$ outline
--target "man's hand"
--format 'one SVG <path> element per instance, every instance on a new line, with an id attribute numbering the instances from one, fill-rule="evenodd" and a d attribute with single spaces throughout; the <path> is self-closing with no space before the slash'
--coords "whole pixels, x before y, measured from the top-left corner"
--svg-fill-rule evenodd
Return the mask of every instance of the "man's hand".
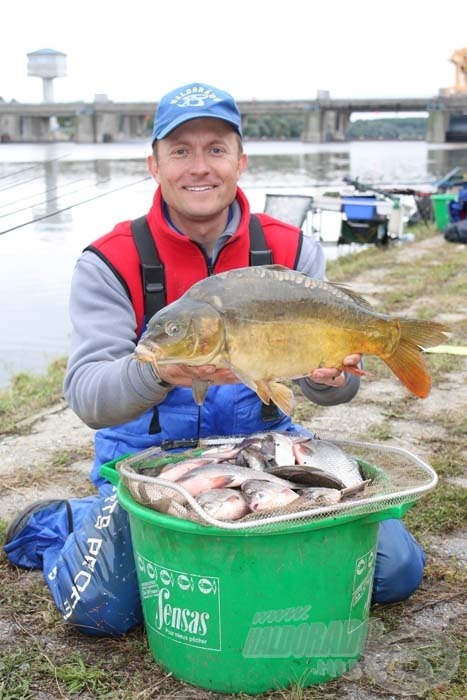
<path id="1" fill-rule="evenodd" d="M 240 382 L 237 376 L 229 369 L 218 369 L 213 365 L 191 366 L 184 364 L 171 364 L 159 366 L 156 371 L 161 380 L 176 386 L 191 387 L 194 380 L 199 380 L 208 381 L 213 384 L 231 384 Z"/>
<path id="2" fill-rule="evenodd" d="M 192 366 L 184 364 L 171 364 L 158 367 L 156 371 L 160 379 L 175 386 L 191 387 L 193 380 L 199 380 L 208 381 L 214 384 L 232 384 L 240 382 L 239 378 L 229 369 L 219 369 L 212 365 Z M 343 385 L 346 381 L 345 374 L 338 369 L 334 368 L 317 368 L 308 376 L 312 381 L 316 383 L 339 387 Z M 361 361 L 361 354 L 355 354 L 345 357 L 343 363 L 346 371 L 352 373 L 360 375 L 365 374 L 358 365 Z"/>
<path id="3" fill-rule="evenodd" d="M 346 380 L 345 373 L 336 368 L 317 368 L 308 376 L 314 383 L 329 385 L 335 387 L 339 387 L 343 386 Z M 344 358 L 343 363 L 347 372 L 359 375 L 363 375 L 364 371 L 358 366 L 361 361 L 361 354 L 354 354 Z"/>

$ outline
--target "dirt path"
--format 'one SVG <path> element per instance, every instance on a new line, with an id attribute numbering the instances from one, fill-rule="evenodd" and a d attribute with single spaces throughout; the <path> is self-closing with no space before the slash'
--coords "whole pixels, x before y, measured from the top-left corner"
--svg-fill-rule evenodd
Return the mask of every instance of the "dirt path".
<path id="1" fill-rule="evenodd" d="M 352 700 L 386 700 L 428 692 L 444 680 L 448 685 L 459 662 L 458 638 L 465 630 L 467 610 L 465 591 L 457 585 L 458 572 L 467 567 L 466 530 L 457 530 L 439 534 L 423 533 L 423 543 L 428 555 L 427 574 L 421 587 L 410 600 L 398 605 L 372 610 L 373 622 L 364 660 L 348 676 L 329 686 L 322 697 Z M 465 415 L 467 404 L 467 359 L 459 357 L 450 371 L 444 371 L 442 381 L 435 381 L 430 397 L 422 401 L 407 397 L 407 392 L 382 365 L 363 379 L 359 393 L 351 403 L 325 408 L 313 408 L 311 414 L 300 420 L 322 437 L 358 440 L 404 448 L 430 463 L 435 455 L 451 438 L 449 416 Z M 92 462 L 93 431 L 85 426 L 63 402 L 38 415 L 32 416 L 26 423 L 27 433 L 0 437 L 0 518 L 7 521 L 28 503 L 40 498 L 80 496 L 92 490 L 87 478 Z M 351 286 L 370 301 L 379 300 L 391 286 L 385 275 L 395 263 L 411 260 L 425 266 L 433 264 L 444 243 L 442 237 L 434 237 L 396 250 L 387 271 L 383 266 L 352 278 Z M 139 697 L 204 698 L 227 697 L 193 689 L 173 680 L 154 695 L 144 693 L 144 684 L 150 682 L 148 676 L 138 693 L 105 697 Z M 438 649 L 438 664 L 418 674 L 387 672 L 389 665 L 420 663 L 420 650 L 428 646 Z M 65 634 L 60 636 L 60 657 L 77 650 L 92 657 L 98 648 L 84 637 Z M 0 652 L 10 644 L 12 630 L 21 637 L 21 618 L 12 618 L 7 610 L 0 617 Z M 444 482 L 460 490 L 467 487 L 467 438 L 459 449 L 458 460 L 461 466 L 453 476 L 447 475 Z M 453 322 L 467 319 L 467 309 L 463 306 L 439 311 L 435 320 Z M 411 310 L 414 314 L 434 296 L 428 288 L 425 299 L 417 298 Z M 40 574 L 23 572 L 17 579 L 35 586 Z M 28 697 L 45 698 L 68 697 L 65 692 L 54 696 L 53 690 Z M 283 692 L 267 696 L 279 699 L 290 697 Z M 313 690 L 307 690 L 300 697 L 316 697 Z M 93 693 L 82 692 L 80 698 L 97 698 Z M 458 254 L 467 257 L 466 247 L 459 246 Z M 449 694 L 449 698 L 460 699 L 462 695 Z"/>

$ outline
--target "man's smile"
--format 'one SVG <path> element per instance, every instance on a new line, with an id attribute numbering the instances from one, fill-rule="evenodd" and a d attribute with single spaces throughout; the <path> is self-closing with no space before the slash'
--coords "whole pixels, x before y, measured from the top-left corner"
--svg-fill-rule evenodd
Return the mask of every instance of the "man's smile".
<path id="1" fill-rule="evenodd" d="M 215 188 L 215 186 L 211 186 L 205 185 L 207 186 L 189 186 L 182 188 L 188 191 L 198 192 L 207 191 Z"/>

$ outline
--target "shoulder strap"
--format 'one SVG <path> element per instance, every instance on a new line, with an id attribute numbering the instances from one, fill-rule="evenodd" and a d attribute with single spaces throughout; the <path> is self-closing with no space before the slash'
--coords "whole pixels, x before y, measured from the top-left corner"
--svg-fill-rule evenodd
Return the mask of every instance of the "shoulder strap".
<path id="1" fill-rule="evenodd" d="M 147 319 L 151 318 L 156 312 L 164 307 L 166 303 L 165 278 L 164 268 L 160 260 L 156 245 L 146 219 L 145 215 L 132 221 L 131 225 L 132 233 L 140 258 L 142 279 L 145 302 L 145 314 Z M 249 234 L 250 238 L 250 266 L 273 264 L 272 251 L 268 249 L 262 226 L 257 216 L 252 214 L 250 218 Z"/>
<path id="2" fill-rule="evenodd" d="M 132 234 L 140 257 L 144 299 L 145 316 L 147 320 L 166 305 L 165 277 L 164 268 L 160 260 L 156 245 L 145 216 L 132 220 L 131 225 Z M 251 215 L 249 228 L 250 240 L 250 266 L 272 264 L 272 251 L 268 249 L 263 229 L 258 217 Z M 276 421 L 280 415 L 276 405 L 272 401 L 269 405 L 261 404 L 262 417 L 264 421 Z M 158 411 L 156 405 L 150 432 L 160 432 L 160 427 L 158 421 Z"/>
<path id="3" fill-rule="evenodd" d="M 262 226 L 259 218 L 255 215 L 251 213 L 249 226 L 250 242 L 250 266 L 265 265 L 273 264 L 272 251 L 268 249 Z"/>
<path id="4" fill-rule="evenodd" d="M 131 226 L 133 237 L 140 257 L 144 299 L 145 316 L 147 320 L 166 305 L 165 275 L 163 266 L 160 260 L 157 248 L 147 222 L 146 215 L 132 221 Z"/>
<path id="5" fill-rule="evenodd" d="M 263 229 L 259 218 L 255 215 L 251 213 L 249 226 L 250 244 L 250 266 L 268 265 L 273 263 L 272 251 L 268 248 Z M 261 415 L 264 422 L 276 422 L 279 418 L 279 412 L 277 406 L 272 401 L 268 404 L 261 403 Z"/>

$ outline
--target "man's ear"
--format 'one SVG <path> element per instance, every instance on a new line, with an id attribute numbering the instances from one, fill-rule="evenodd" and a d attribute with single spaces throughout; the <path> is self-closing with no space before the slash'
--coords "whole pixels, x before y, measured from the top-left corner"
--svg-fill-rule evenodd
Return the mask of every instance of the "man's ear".
<path id="1" fill-rule="evenodd" d="M 147 163 L 148 169 L 151 175 L 158 184 L 160 184 L 159 175 L 159 171 L 157 163 L 153 155 L 149 155 L 147 158 Z"/>
<path id="2" fill-rule="evenodd" d="M 240 178 L 246 168 L 248 160 L 248 158 L 247 154 L 243 153 L 240 158 L 239 160 L 238 171 L 238 178 Z"/>

